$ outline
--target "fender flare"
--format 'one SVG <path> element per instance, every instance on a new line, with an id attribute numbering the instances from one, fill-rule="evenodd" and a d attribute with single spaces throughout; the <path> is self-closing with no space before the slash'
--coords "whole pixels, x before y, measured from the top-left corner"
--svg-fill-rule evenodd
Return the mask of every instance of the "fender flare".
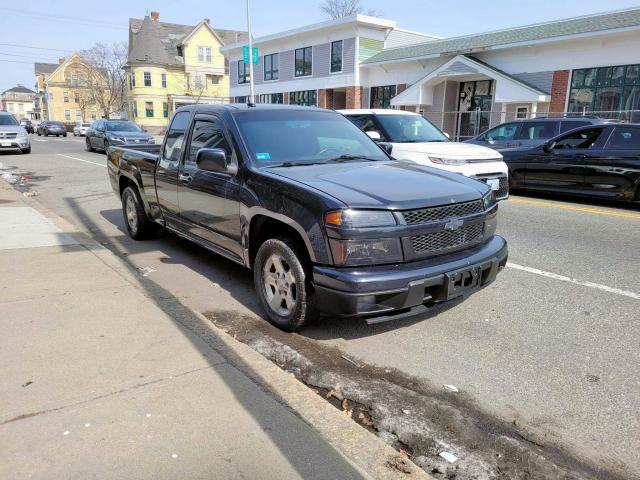
<path id="1" fill-rule="evenodd" d="M 147 216 L 150 216 L 151 209 L 143 186 L 134 173 L 136 167 L 132 167 L 132 172 L 120 169 L 120 178 L 125 177 L 134 184 L 138 191 L 144 207 Z"/>

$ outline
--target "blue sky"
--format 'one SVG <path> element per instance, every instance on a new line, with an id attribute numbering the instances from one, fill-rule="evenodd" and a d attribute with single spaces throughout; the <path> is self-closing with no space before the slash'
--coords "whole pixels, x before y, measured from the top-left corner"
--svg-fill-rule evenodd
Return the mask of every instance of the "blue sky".
<path id="1" fill-rule="evenodd" d="M 142 18 L 147 11 L 158 10 L 162 21 L 194 25 L 203 18 L 210 18 L 213 25 L 220 28 L 245 29 L 244 0 L 158 0 L 149 2 L 136 0 L 108 0 L 104 2 L 86 2 L 75 0 L 32 0 L 28 2 L 14 2 L 4 1 L 0 3 L 0 92 L 21 82 L 30 88 L 34 85 L 33 61 L 56 62 L 58 57 L 90 46 L 97 42 L 126 41 L 128 17 Z M 487 2 L 464 0 L 439 2 L 424 0 L 364 0 L 365 7 L 382 13 L 384 17 L 396 20 L 400 27 L 443 36 L 454 36 L 493 30 L 604 11 L 640 6 L 640 0 L 562 0 L 538 0 L 534 2 L 519 2 L 512 0 L 491 0 Z M 320 0 L 252 0 L 254 35 L 258 36 L 321 21 L 323 17 L 318 7 Z M 18 47 L 6 44 L 23 45 Z"/>

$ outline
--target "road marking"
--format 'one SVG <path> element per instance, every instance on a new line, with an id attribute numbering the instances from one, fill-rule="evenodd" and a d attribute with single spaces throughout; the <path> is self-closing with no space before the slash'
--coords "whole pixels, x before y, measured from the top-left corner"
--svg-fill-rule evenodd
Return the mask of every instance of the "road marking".
<path id="1" fill-rule="evenodd" d="M 542 276 L 549 278 L 595 289 L 631 298 L 636 300 L 640 300 L 640 294 L 633 292 L 619 289 L 596 283 L 583 281 L 562 275 L 538 269 L 508 262 L 507 267 Z"/>
<path id="2" fill-rule="evenodd" d="M 41 142 L 47 142 L 47 140 L 39 139 L 32 139 L 32 141 Z"/>
<path id="3" fill-rule="evenodd" d="M 584 207 L 569 205 L 553 202 L 534 200 L 515 198 L 509 198 L 508 203 L 524 204 L 568 210 L 608 216 L 625 218 L 640 219 L 640 214 L 628 212 L 608 210 L 592 207 Z"/>
<path id="4" fill-rule="evenodd" d="M 103 167 L 107 167 L 105 166 L 107 165 L 99 163 L 86 160 L 70 156 L 62 154 L 56 154 L 59 156 L 71 159 L 78 161 L 95 165 Z"/>

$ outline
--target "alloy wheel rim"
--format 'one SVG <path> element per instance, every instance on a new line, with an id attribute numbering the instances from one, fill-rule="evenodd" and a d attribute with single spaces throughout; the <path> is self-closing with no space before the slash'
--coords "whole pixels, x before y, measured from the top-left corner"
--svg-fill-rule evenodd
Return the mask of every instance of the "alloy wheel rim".
<path id="1" fill-rule="evenodd" d="M 291 267 L 281 255 L 275 253 L 270 255 L 263 267 L 263 284 L 267 302 L 270 308 L 276 313 L 281 316 L 287 316 L 291 314 L 295 308 L 297 301 L 297 289 L 294 275 Z"/>
<path id="2" fill-rule="evenodd" d="M 127 222 L 131 231 L 135 234 L 137 230 L 137 212 L 134 200 L 131 196 L 128 196 L 126 202 L 126 214 Z"/>

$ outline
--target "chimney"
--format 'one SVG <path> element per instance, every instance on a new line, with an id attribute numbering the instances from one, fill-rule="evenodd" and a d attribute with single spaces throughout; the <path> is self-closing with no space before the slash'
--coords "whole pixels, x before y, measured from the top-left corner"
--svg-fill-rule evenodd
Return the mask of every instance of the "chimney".
<path id="1" fill-rule="evenodd" d="M 210 19 L 208 18 L 204 18 L 204 21 L 208 24 L 210 24 Z"/>
<path id="2" fill-rule="evenodd" d="M 154 22 L 158 22 L 159 20 L 159 12 L 157 11 L 151 11 L 151 18 Z"/>
<path id="3" fill-rule="evenodd" d="M 59 60 L 59 64 L 63 64 L 66 60 L 64 57 L 60 57 Z"/>

